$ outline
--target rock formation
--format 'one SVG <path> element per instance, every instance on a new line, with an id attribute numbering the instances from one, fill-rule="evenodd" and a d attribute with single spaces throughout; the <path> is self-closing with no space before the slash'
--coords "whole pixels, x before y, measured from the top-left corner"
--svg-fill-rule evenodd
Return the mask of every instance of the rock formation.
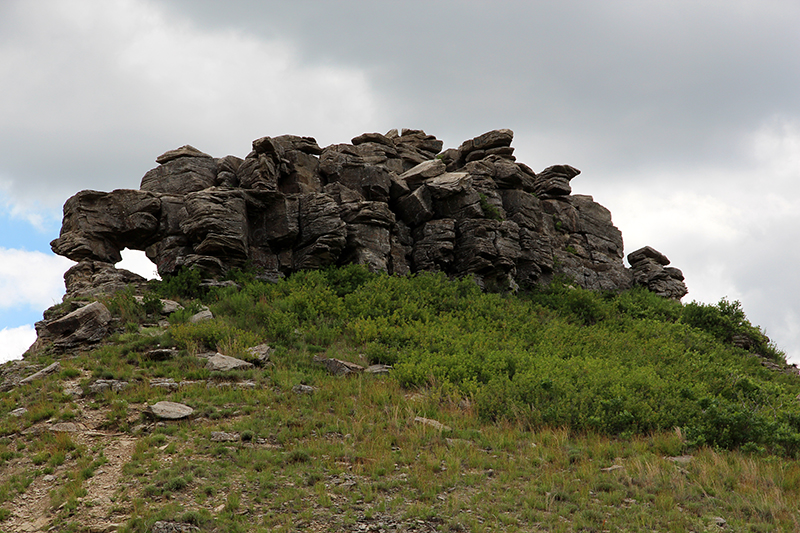
<path id="1" fill-rule="evenodd" d="M 560 274 L 591 290 L 624 290 L 638 283 L 672 299 L 687 294 L 680 270 L 665 267 L 669 260 L 649 247 L 630 254 L 632 269 L 624 267 L 622 233 L 612 224 L 610 212 L 588 196 L 571 194 L 570 180 L 581 172 L 568 165 L 554 165 L 538 173 L 514 159 L 510 129 L 490 131 L 442 153 L 443 142 L 420 130 L 406 130 L 363 134 L 346 143 L 320 148 L 314 138 L 289 135 L 256 139 L 244 160 L 233 156 L 216 159 L 188 145 L 157 157 L 158 166 L 144 175 L 139 190 L 81 191 L 66 202 L 61 235 L 51 243 L 53 251 L 79 263 L 66 273 L 67 296 L 94 295 L 141 279 L 114 268 L 124 248 L 144 250 L 162 277 L 193 266 L 216 278 L 232 268 L 250 265 L 270 280 L 296 271 L 349 263 L 363 264 L 372 270 L 401 275 L 419 271 L 442 271 L 452 276 L 471 275 L 486 290 L 505 290 L 548 282 Z"/>

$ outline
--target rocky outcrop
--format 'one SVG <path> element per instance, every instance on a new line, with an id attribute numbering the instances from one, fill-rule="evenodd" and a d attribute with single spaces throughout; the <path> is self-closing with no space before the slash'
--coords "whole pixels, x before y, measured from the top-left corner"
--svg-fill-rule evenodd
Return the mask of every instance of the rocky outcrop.
<path id="1" fill-rule="evenodd" d="M 272 280 L 299 270 L 349 263 L 363 264 L 373 271 L 403 274 L 426 270 L 471 277 L 488 290 L 507 290 L 549 282 L 560 274 L 591 290 L 623 290 L 637 283 L 673 299 L 687 293 L 679 270 L 670 268 L 651 252 L 633 252 L 630 269 L 623 264 L 623 238 L 612 222 L 610 212 L 585 195 L 572 195 L 570 183 L 581 172 L 568 165 L 553 165 L 537 173 L 514 158 L 511 129 L 490 131 L 443 152 L 443 142 L 419 129 L 361 134 L 350 142 L 321 148 L 313 138 L 288 135 L 256 139 L 247 157 L 214 158 L 188 145 L 157 157 L 158 166 L 144 175 L 139 190 L 81 191 L 65 203 L 62 231 L 51 247 L 57 253 L 79 262 L 65 277 L 69 296 L 93 296 L 139 280 L 113 268 L 124 248 L 144 250 L 163 276 L 194 266 L 215 277 L 248 263 Z"/>
<path id="2" fill-rule="evenodd" d="M 684 276 L 679 269 L 666 266 L 671 263 L 665 255 L 648 246 L 631 253 L 627 257 L 632 269 L 635 282 L 664 297 L 674 299 L 681 299 L 688 291 L 684 283 Z"/>

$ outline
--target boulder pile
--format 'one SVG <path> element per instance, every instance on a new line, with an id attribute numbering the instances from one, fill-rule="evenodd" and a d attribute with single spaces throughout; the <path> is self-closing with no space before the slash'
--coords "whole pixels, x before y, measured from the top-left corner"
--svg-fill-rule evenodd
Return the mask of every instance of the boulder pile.
<path id="1" fill-rule="evenodd" d="M 515 160 L 510 129 L 491 131 L 442 152 L 443 142 L 419 129 L 362 134 L 348 143 L 321 148 L 314 138 L 289 135 L 256 139 L 244 160 L 234 156 L 215 158 L 187 145 L 157 157 L 158 166 L 145 174 L 138 190 L 82 191 L 66 201 L 61 235 L 51 243 L 54 252 L 78 262 L 65 276 L 68 296 L 90 295 L 137 281 L 131 274 L 114 268 L 125 248 L 144 250 L 163 276 L 194 266 L 214 278 L 246 263 L 261 271 L 266 280 L 279 278 L 296 271 L 349 263 L 363 264 L 372 270 L 401 275 L 421 271 L 441 271 L 451 276 L 471 276 L 486 290 L 506 290 L 546 283 L 559 274 L 590 290 L 624 290 L 638 283 L 672 299 L 687 294 L 679 270 L 666 268 L 665 256 L 649 248 L 632 253 L 631 269 L 623 265 L 623 240 L 608 210 L 585 195 L 572 195 L 570 181 L 581 172 L 568 165 L 555 165 L 538 172 Z"/>

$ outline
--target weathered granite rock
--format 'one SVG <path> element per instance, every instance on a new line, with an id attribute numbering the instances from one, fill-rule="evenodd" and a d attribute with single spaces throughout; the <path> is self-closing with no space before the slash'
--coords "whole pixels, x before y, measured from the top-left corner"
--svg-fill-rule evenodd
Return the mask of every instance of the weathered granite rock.
<path id="1" fill-rule="evenodd" d="M 362 264 L 373 270 L 403 275 L 424 270 L 442 271 L 451 276 L 473 275 L 479 284 L 490 290 L 509 290 L 548 282 L 558 275 L 566 276 L 582 287 L 595 290 L 623 290 L 637 283 L 668 297 L 679 298 L 686 292 L 681 273 L 648 251 L 631 253 L 631 269 L 624 266 L 622 236 L 611 220 L 611 214 L 589 196 L 571 194 L 570 182 L 581 172 L 570 165 L 553 165 L 538 173 L 513 158 L 512 130 L 493 130 L 442 152 L 443 142 L 419 129 L 360 134 L 349 144 L 336 144 L 321 149 L 314 138 L 289 135 L 257 138 L 244 160 L 234 156 L 216 159 L 187 145 L 157 157 L 158 166 L 143 176 L 141 190 L 83 191 L 66 201 L 61 235 L 51 244 L 54 252 L 80 262 L 67 275 L 68 296 L 106 294 L 138 279 L 113 267 L 124 248 L 144 250 L 163 276 L 194 266 L 214 277 L 249 263 L 266 279 L 276 280 L 295 271 L 348 263 Z"/>

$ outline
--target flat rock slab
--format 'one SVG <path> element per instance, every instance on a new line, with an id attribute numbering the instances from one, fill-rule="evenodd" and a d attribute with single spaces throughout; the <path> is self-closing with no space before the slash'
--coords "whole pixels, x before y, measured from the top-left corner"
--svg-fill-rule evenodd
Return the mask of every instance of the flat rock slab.
<path id="1" fill-rule="evenodd" d="M 392 366 L 388 365 L 378 364 L 374 364 L 366 368 L 364 372 L 377 375 L 388 375 L 392 369 Z"/>
<path id="2" fill-rule="evenodd" d="M 235 442 L 240 440 L 240 435 L 237 433 L 231 433 L 219 431 L 212 431 L 211 434 L 211 441 L 216 442 Z"/>
<path id="3" fill-rule="evenodd" d="M 75 433 L 83 430 L 85 428 L 83 426 L 72 422 L 59 422 L 61 423 L 56 423 L 50 426 L 50 431 L 55 432 Z"/>
<path id="4" fill-rule="evenodd" d="M 187 405 L 168 401 L 160 401 L 153 405 L 148 407 L 146 411 L 157 418 L 172 420 L 182 419 L 191 416 L 193 412 L 193 409 Z"/>
<path id="5" fill-rule="evenodd" d="M 240 369 L 251 368 L 255 365 L 243 360 L 218 353 L 208 358 L 206 365 L 207 368 L 212 371 L 228 371 Z"/>
<path id="6" fill-rule="evenodd" d="M 20 384 L 26 384 L 56 372 L 60 371 L 60 366 L 59 362 L 55 362 L 43 369 L 19 381 Z"/>
<path id="7" fill-rule="evenodd" d="M 347 375 L 353 373 L 363 372 L 365 370 L 363 366 L 354 363 L 333 358 L 326 358 L 318 356 L 313 357 L 314 362 L 321 364 L 326 367 L 329 373 L 336 375 Z"/>
<path id="8" fill-rule="evenodd" d="M 422 417 L 415 417 L 414 421 L 423 425 L 431 427 L 440 431 L 450 431 L 452 428 L 435 420 Z"/>

